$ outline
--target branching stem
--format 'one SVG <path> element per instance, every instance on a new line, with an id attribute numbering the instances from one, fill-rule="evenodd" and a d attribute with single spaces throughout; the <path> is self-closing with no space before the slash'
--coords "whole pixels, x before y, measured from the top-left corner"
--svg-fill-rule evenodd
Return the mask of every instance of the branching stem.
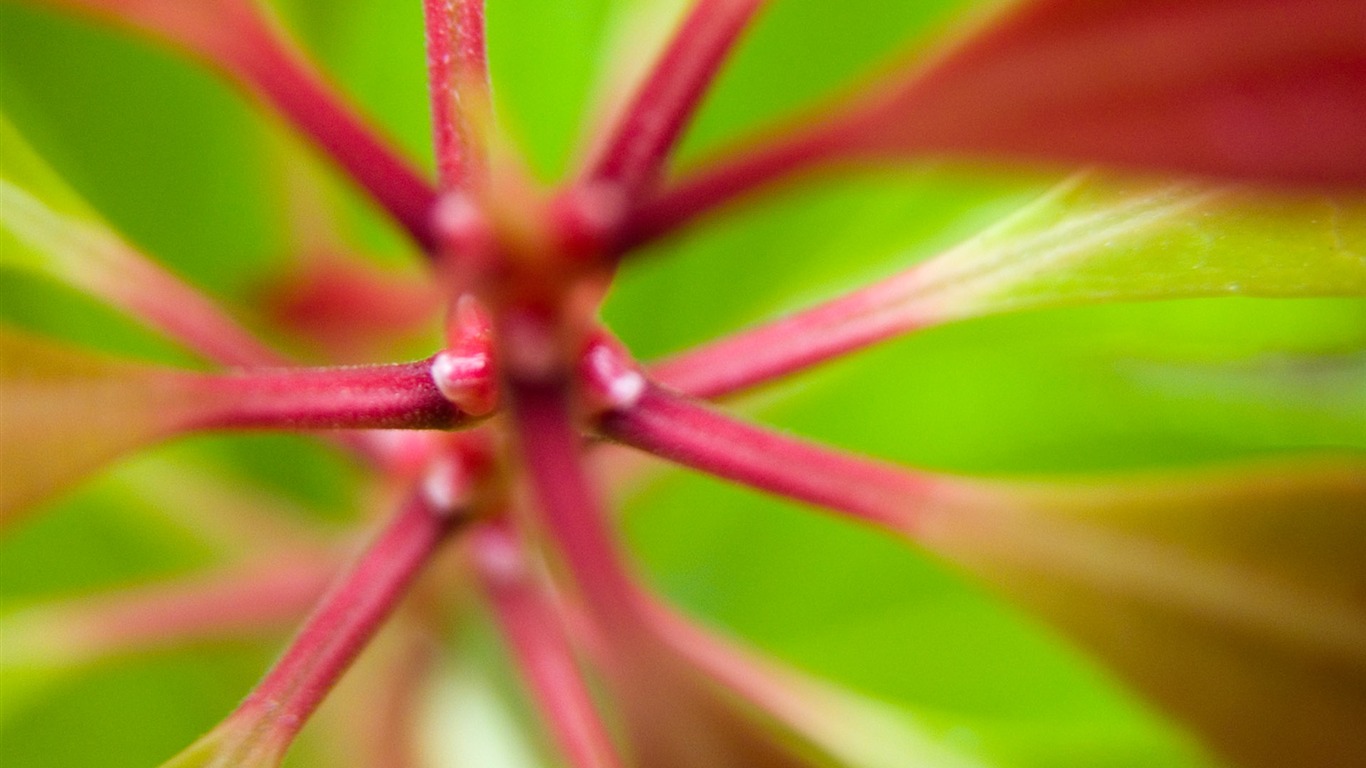
<path id="1" fill-rule="evenodd" d="M 408 588 L 445 539 L 468 519 L 456 509 L 434 505 L 431 494 L 415 491 L 354 564 L 332 586 L 279 661 L 237 709 L 221 725 L 177 759 L 184 765 L 207 754 L 214 756 L 201 764 L 226 766 L 268 764 L 281 756 L 316 708 L 402 600 Z"/>
<path id="2" fill-rule="evenodd" d="M 246 35 L 251 43 L 237 60 L 229 62 L 229 69 L 262 97 L 293 125 L 310 138 L 343 168 L 428 252 L 432 252 L 435 242 L 431 230 L 431 217 L 436 198 L 435 189 L 386 140 L 380 137 L 301 55 L 290 47 L 264 23 L 246 24 L 239 34 Z"/>
<path id="3" fill-rule="evenodd" d="M 402 364 L 311 369 L 251 369 L 225 374 L 184 377 L 187 388 L 210 402 L 196 418 L 191 428 L 356 429 L 449 429 L 472 424 L 474 420 L 444 396 L 432 377 L 432 359 Z"/>
<path id="4" fill-rule="evenodd" d="M 617 627 L 629 622 L 636 609 L 636 593 L 596 493 L 592 487 L 583 462 L 581 436 L 571 417 L 568 384 L 563 380 L 535 381 L 512 381 L 510 403 L 520 454 L 538 502 L 535 506 L 543 529 L 562 557 L 587 607 L 604 626 Z"/>
<path id="5" fill-rule="evenodd" d="M 633 210 L 618 246 L 623 251 L 635 249 L 680 230 L 701 216 L 719 209 L 737 199 L 818 165 L 843 147 L 850 129 L 841 123 L 772 136 L 767 142 L 754 142 L 688 174 L 648 197 Z"/>
<path id="6" fill-rule="evenodd" d="M 542 712 L 570 765 L 576 768 L 614 768 L 621 765 L 597 711 L 569 642 L 563 621 L 545 588 L 537 582 L 516 535 L 504 521 L 490 524 L 472 534 L 474 556 L 484 589 L 492 604 L 504 636 L 508 639 L 526 683 L 533 691 Z"/>
<path id="7" fill-rule="evenodd" d="M 484 0 L 424 0 L 427 62 L 435 147 L 441 188 L 445 190 L 459 189 L 467 191 L 481 182 L 486 163 L 485 133 L 491 116 L 485 37 Z"/>
<path id="8" fill-rule="evenodd" d="M 652 185 L 658 176 L 667 157 L 697 109 L 702 97 L 726 58 L 765 0 L 697 0 L 676 34 L 615 126 L 608 134 L 609 138 L 584 174 L 584 183 L 616 185 L 630 196 Z"/>
<path id="9" fill-rule="evenodd" d="M 766 384 L 930 324 L 937 319 L 916 311 L 917 307 L 908 300 L 916 276 L 912 270 L 782 318 L 718 339 L 652 365 L 652 376 L 665 385 L 701 399 L 720 398 Z"/>
<path id="10" fill-rule="evenodd" d="M 609 413 L 601 419 L 601 431 L 606 437 L 692 468 L 799 501 L 839 511 L 860 520 L 904 535 L 915 525 L 917 507 L 934 499 L 937 481 L 893 466 L 827 448 L 739 421 L 652 384 L 632 409 Z"/>

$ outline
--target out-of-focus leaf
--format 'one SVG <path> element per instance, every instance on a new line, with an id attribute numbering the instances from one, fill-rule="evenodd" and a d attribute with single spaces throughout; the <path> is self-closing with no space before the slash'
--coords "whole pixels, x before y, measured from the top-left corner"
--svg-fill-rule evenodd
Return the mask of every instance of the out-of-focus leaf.
<path id="1" fill-rule="evenodd" d="M 975 150 L 1291 181 L 1366 181 L 1366 96 L 1359 87 L 1366 70 L 1366 18 L 1355 0 L 1308 0 L 1290 6 L 1275 0 L 1148 0 L 1098 3 L 1087 0 L 1024 0 L 1003 14 L 1001 18 L 910 78 L 876 109 L 853 142 L 873 151 Z"/>
<path id="2" fill-rule="evenodd" d="M 0 329 L 0 463 L 7 477 L 0 489 L 0 521 L 8 522 L 16 513 L 123 453 L 171 434 L 203 407 L 195 394 L 158 368 L 123 362 L 51 344 Z"/>
<path id="3" fill-rule="evenodd" d="M 25 189 L 30 195 L 43 200 L 57 213 L 93 219 L 93 213 L 85 204 L 34 151 L 7 117 L 0 112 L 0 158 L 4 158 L 1 169 L 7 182 Z"/>
<path id="4" fill-rule="evenodd" d="M 929 768 L 979 768 L 992 763 L 960 745 L 955 745 L 906 713 L 830 685 L 746 651 L 659 607 L 647 623 L 646 636 L 633 643 L 636 653 L 643 652 L 649 661 L 620 681 L 634 734 L 644 738 L 656 756 L 644 764 L 690 766 L 700 761 L 712 766 L 823 766 L 829 764 L 858 768 L 900 768 L 908 763 Z M 633 651 L 623 648 L 614 653 L 615 658 L 632 658 Z"/>
<path id="5" fill-rule="evenodd" d="M 739 188 L 813 164 L 837 158 L 969 153 L 1205 173 L 1278 182 L 1355 183 L 1366 181 L 1366 149 L 1356 137 L 1366 132 L 1366 100 L 1358 86 L 1366 70 L 1366 22 L 1354 0 L 1306 0 L 1291 7 L 1274 0 L 1131 0 L 1097 3 L 1086 0 L 1018 0 L 927 61 L 920 61 L 827 116 L 804 119 L 790 137 L 777 139 L 775 162 Z M 740 156 L 737 163 L 760 169 L 770 161 Z"/>
<path id="6" fill-rule="evenodd" d="M 850 85 L 886 68 L 888 61 L 910 50 L 935 44 L 934 35 L 982 3 L 971 0 L 848 0 L 839 4 L 823 0 L 785 0 L 769 3 L 718 79 L 689 134 L 682 162 L 743 132 L 803 110 L 847 89 Z M 649 0 L 641 5 L 656 6 L 660 0 Z"/>
<path id="7" fill-rule="evenodd" d="M 1188 740 L 1146 710 L 1093 665 L 1079 662 L 1076 652 L 914 550 L 884 533 L 785 505 L 769 496 L 741 491 L 704 476 L 678 473 L 652 484 L 625 520 L 637 553 L 649 564 L 653 583 L 692 612 L 794 669 L 805 671 L 860 698 L 875 700 L 909 716 L 912 726 L 947 749 L 991 763 L 1028 768 L 1086 768 L 1096 765 L 1148 768 L 1155 765 L 1205 768 L 1210 764 Z"/>
<path id="8" fill-rule="evenodd" d="M 240 697 L 277 650 L 273 645 L 232 641 L 102 665 L 81 678 L 68 680 L 30 703 L 0 727 L 0 762 L 10 765 L 60 765 L 151 766 L 188 742 Z M 92 730 L 78 740 L 70 732 L 71 722 L 89 723 Z"/>
<path id="9" fill-rule="evenodd" d="M 983 173 L 959 166 L 928 169 L 891 168 L 863 174 L 829 178 L 756 201 L 739 215 L 723 215 L 632 258 L 619 273 L 604 309 L 605 320 L 637 356 L 646 359 L 707 342 L 735 329 L 865 284 L 950 248 L 1015 212 L 1058 183 L 1055 175 L 1044 180 Z"/>
<path id="10" fill-rule="evenodd" d="M 1205 738 L 1213 748 L 1246 765 L 1355 765 L 1366 759 L 1366 737 L 1358 726 L 1366 717 L 1366 547 L 1366 468 L 1358 459 L 1332 462 L 1269 465 L 1233 471 L 1162 475 L 1133 481 L 1022 485 L 964 491 L 967 502 L 930 515 L 920 533 L 931 548 L 952 558 L 1044 617 Z"/>
<path id="11" fill-rule="evenodd" d="M 519 143 L 533 170 L 545 181 L 562 175 L 578 140 L 584 104 L 589 91 L 611 4 L 610 0 L 533 0 L 519 3 L 490 2 L 487 7 L 489 60 L 495 106 L 502 131 Z"/>
<path id="12" fill-rule="evenodd" d="M 238 53 L 238 46 L 234 38 L 235 25 L 255 6 L 250 0 L 206 0 L 189 5 L 171 0 L 37 0 L 38 3 L 87 13 L 111 21 L 147 30 L 208 57 L 228 59 Z"/>
<path id="13" fill-rule="evenodd" d="M 1116 183 L 1112 181 L 1076 179 L 974 239 L 916 268 L 909 280 L 926 303 L 922 311 L 928 318 L 953 319 L 1028 308 L 1103 301 L 1158 299 L 1213 295 L 1290 296 L 1366 296 L 1366 198 L 1281 195 L 1234 187 L 1213 187 L 1190 183 Z"/>
<path id="14" fill-rule="evenodd" d="M 66 283 L 103 299 L 210 359 L 234 366 L 275 361 L 274 353 L 255 340 L 204 296 L 136 251 L 103 224 L 84 202 L 32 151 L 12 125 L 0 113 L 0 147 L 6 162 L 0 177 L 0 267 L 35 272 Z"/>
<path id="15" fill-rule="evenodd" d="M 195 283 L 221 295 L 233 295 L 257 282 L 279 259 L 286 214 L 275 156 L 274 132 L 228 82 L 159 44 L 67 14 L 32 7 L 26 2 L 0 2 L 0 83 L 0 101 L 29 144 L 119 232 Z"/>
<path id="16" fill-rule="evenodd" d="M 109 272 L 117 270 L 118 253 L 105 242 L 114 240 L 112 234 L 98 229 L 95 215 L 84 203 L 30 147 L 8 119 L 0 114 L 0 155 L 5 159 L 0 171 L 0 259 L 0 266 L 12 269 L 27 269 L 43 273 L 57 279 L 76 283 L 89 292 L 108 294 L 118 288 Z"/>
<path id="17" fill-rule="evenodd" d="M 983 315 L 1072 304 L 1230 295 L 1281 296 L 1366 296 L 1366 198 L 1277 194 L 1241 187 L 1221 187 L 1189 182 L 1124 182 L 1083 174 L 1070 180 L 979 235 L 892 278 L 803 312 L 667 361 L 655 370 L 663 381 L 688 392 L 711 398 L 766 381 L 916 328 Z"/>

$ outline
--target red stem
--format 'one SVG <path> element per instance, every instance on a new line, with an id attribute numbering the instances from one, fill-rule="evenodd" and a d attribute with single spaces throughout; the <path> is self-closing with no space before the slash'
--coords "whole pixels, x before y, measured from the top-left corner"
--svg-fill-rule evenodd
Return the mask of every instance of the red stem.
<path id="1" fill-rule="evenodd" d="M 475 560 L 484 589 L 493 606 L 503 633 L 510 643 L 525 681 L 531 689 L 565 756 L 574 768 L 614 768 L 621 765 L 607 732 L 599 717 L 568 640 L 566 628 L 549 595 L 535 580 L 522 547 L 511 527 L 504 522 L 489 524 L 472 535 Z"/>
<path id="2" fill-rule="evenodd" d="M 112 292 L 130 313 L 209 360 L 228 366 L 278 365 L 284 362 L 284 358 L 255 337 L 224 312 L 214 301 L 192 286 L 156 266 L 148 259 L 120 242 L 110 247 L 128 250 L 128 256 L 118 260 L 121 274 L 114 275 L 118 281 L 113 285 Z"/>
<path id="3" fill-rule="evenodd" d="M 424 0 L 428 76 L 436 154 L 442 190 L 461 189 L 468 190 L 482 174 L 485 161 L 479 122 L 487 118 L 488 106 L 488 81 L 483 0 Z"/>
<path id="4" fill-rule="evenodd" d="M 652 376 L 665 385 L 699 398 L 708 399 L 723 397 L 770 382 L 933 323 L 935 319 L 916 312 L 905 300 L 915 285 L 915 269 L 788 316 L 708 343 L 652 365 Z"/>
<path id="5" fill-rule="evenodd" d="M 617 185 L 629 196 L 654 183 L 667 157 L 696 110 L 704 93 L 726 58 L 765 0 L 697 0 L 691 11 L 627 108 L 599 154 L 584 174 L 584 183 Z"/>
<path id="6" fill-rule="evenodd" d="M 214 63 L 267 102 L 300 131 L 311 138 L 340 165 L 430 253 L 433 245 L 429 220 L 436 193 L 432 186 L 361 118 L 271 20 L 265 17 L 256 0 L 49 0 L 65 6 L 157 34 Z"/>
<path id="7" fill-rule="evenodd" d="M 433 186 L 366 123 L 310 64 L 258 16 L 242 20 L 240 54 L 226 62 L 227 67 L 326 152 L 360 184 L 429 253 L 435 246 L 430 220 L 436 196 Z"/>
<path id="8" fill-rule="evenodd" d="M 905 535 L 918 519 L 917 508 L 934 501 L 940 482 L 872 459 L 857 457 L 739 421 L 652 384 L 633 408 L 607 413 L 600 421 L 600 430 L 607 437 L 692 468 L 782 496 L 845 513 L 857 519 Z"/>
<path id="9" fill-rule="evenodd" d="M 277 630 L 300 618 L 316 600 L 336 571 L 336 561 L 317 553 L 293 550 L 283 562 L 278 557 L 212 574 L 199 574 L 188 580 L 150 585 L 36 608 L 8 617 L 4 631 L 10 649 L 41 649 L 42 658 L 70 663 L 91 661 L 114 654 Z"/>
<path id="10" fill-rule="evenodd" d="M 829 125 L 821 124 L 814 130 L 780 134 L 765 142 L 752 142 L 744 148 L 728 152 L 725 157 L 702 167 L 647 198 L 632 211 L 618 246 L 622 252 L 632 250 L 687 226 L 695 219 L 772 183 L 818 165 L 844 148 L 850 127 L 837 123 Z"/>
<path id="11" fill-rule="evenodd" d="M 540 523 L 563 557 L 586 605 L 605 626 L 618 627 L 630 621 L 636 607 L 636 594 L 607 519 L 586 472 L 582 455 L 582 438 L 571 417 L 568 385 L 564 381 L 532 382 L 515 380 L 511 387 L 510 407 L 522 459 L 536 496 Z"/>
<path id="12" fill-rule="evenodd" d="M 398 605 L 423 566 L 430 560 L 442 542 L 466 519 L 455 509 L 436 507 L 426 495 L 420 492 L 411 496 L 352 567 L 335 583 L 277 663 L 227 721 L 245 725 L 245 745 L 236 748 L 243 755 L 262 749 L 283 751 L 326 695 Z"/>
<path id="13" fill-rule="evenodd" d="M 467 425 L 475 421 L 442 395 L 432 377 L 432 359 L 402 364 L 312 369 L 257 369 L 217 375 L 186 376 L 182 381 L 188 389 L 210 402 L 195 418 L 190 428 L 360 429 L 449 429 Z"/>

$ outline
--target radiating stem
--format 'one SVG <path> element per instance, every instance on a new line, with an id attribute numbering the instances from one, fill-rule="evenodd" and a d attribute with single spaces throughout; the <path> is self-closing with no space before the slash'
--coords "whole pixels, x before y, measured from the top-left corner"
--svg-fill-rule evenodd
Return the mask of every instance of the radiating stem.
<path id="1" fill-rule="evenodd" d="M 431 250 L 435 244 L 429 225 L 436 192 L 425 179 L 362 119 L 305 59 L 262 22 L 246 26 L 242 33 L 250 36 L 253 43 L 231 69 L 296 127 L 308 136 L 341 166 L 426 249 Z"/>
<path id="2" fill-rule="evenodd" d="M 812 130 L 795 130 L 789 134 L 776 135 L 766 142 L 755 141 L 705 165 L 651 195 L 633 209 L 618 247 L 623 251 L 634 249 L 684 228 L 697 218 L 778 181 L 798 174 L 825 161 L 844 147 L 846 126 L 839 124 L 834 126 L 818 125 Z"/>
<path id="3" fill-rule="evenodd" d="M 183 385 L 209 402 L 192 417 L 191 428 L 360 429 L 448 429 L 472 423 L 473 419 L 444 396 L 432 377 L 432 359 L 402 364 L 312 369 L 256 369 L 216 375 L 183 376 Z"/>
<path id="4" fill-rule="evenodd" d="M 567 637 L 566 629 L 549 593 L 537 581 L 520 543 L 506 521 L 488 524 L 471 535 L 474 557 L 484 589 L 496 613 L 503 635 L 507 638 L 525 681 L 535 695 L 539 707 L 569 764 L 575 768 L 612 768 L 621 764 L 599 716 Z"/>
<path id="5" fill-rule="evenodd" d="M 0 224 L 20 242 L 43 254 L 51 270 L 64 280 L 110 302 L 207 359 L 229 366 L 278 364 L 283 359 L 239 325 L 211 299 L 140 252 L 105 227 L 85 219 L 60 213 L 22 188 L 0 178 Z"/>
<path id="6" fill-rule="evenodd" d="M 316 552 L 292 550 L 284 560 L 281 552 L 265 562 L 255 562 L 208 574 L 197 574 L 189 579 L 149 585 L 30 608 L 4 618 L 1 629 L 5 638 L 7 661 L 47 665 L 86 663 L 116 654 L 175 646 L 185 643 L 252 635 L 281 629 L 302 616 L 324 590 L 337 569 L 337 562 Z"/>
<path id="7" fill-rule="evenodd" d="M 870 459 L 857 457 L 739 421 L 656 386 L 651 386 L 633 408 L 607 413 L 601 420 L 601 432 L 610 438 L 695 469 L 793 499 L 842 512 L 868 523 L 903 534 L 914 528 L 918 507 L 935 501 L 940 481 Z"/>
<path id="8" fill-rule="evenodd" d="M 514 380 L 511 388 L 510 407 L 521 457 L 536 497 L 539 520 L 554 547 L 562 557 L 586 605 L 606 626 L 618 626 L 635 611 L 636 595 L 608 521 L 585 469 L 582 454 L 582 439 L 571 417 L 568 384 L 561 380 L 539 381 Z"/>
<path id="9" fill-rule="evenodd" d="M 670 152 L 695 112 L 703 95 L 726 58 L 765 0 L 698 0 L 610 134 L 608 139 L 584 174 L 584 184 L 605 184 L 618 186 L 629 196 L 653 184 Z"/>
<path id="10" fill-rule="evenodd" d="M 344 169 L 424 247 L 431 251 L 430 216 L 436 193 L 430 184 L 359 116 L 253 0 L 135 0 L 43 0 L 116 21 L 154 33 L 215 64 L 260 97 L 303 134 L 309 137 Z"/>
<path id="11" fill-rule="evenodd" d="M 410 585 L 444 540 L 467 519 L 458 509 L 436 506 L 431 494 L 415 491 L 348 571 L 335 583 L 278 662 L 238 708 L 219 727 L 168 765 L 238 766 L 275 764 L 330 690 L 402 600 Z"/>
<path id="12" fill-rule="evenodd" d="M 768 383 L 936 322 L 907 301 L 915 272 L 910 271 L 798 312 L 691 349 L 651 366 L 652 376 L 664 384 L 695 397 L 710 399 L 726 396 Z"/>
<path id="13" fill-rule="evenodd" d="M 484 0 L 424 0 L 428 76 L 436 153 L 441 188 L 468 190 L 480 183 L 486 168 L 485 134 L 491 115 L 485 37 Z"/>

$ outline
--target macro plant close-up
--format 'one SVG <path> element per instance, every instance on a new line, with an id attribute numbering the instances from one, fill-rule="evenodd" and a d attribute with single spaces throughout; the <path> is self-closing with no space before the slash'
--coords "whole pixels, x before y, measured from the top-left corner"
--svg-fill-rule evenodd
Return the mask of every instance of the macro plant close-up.
<path id="1" fill-rule="evenodd" d="M 1366 766 L 1366 3 L 1355 0 L 354 0 L 2 0 L 0 31 L 0 764 L 7 766 L 341 766 L 399 768 L 994 768 Z"/>

